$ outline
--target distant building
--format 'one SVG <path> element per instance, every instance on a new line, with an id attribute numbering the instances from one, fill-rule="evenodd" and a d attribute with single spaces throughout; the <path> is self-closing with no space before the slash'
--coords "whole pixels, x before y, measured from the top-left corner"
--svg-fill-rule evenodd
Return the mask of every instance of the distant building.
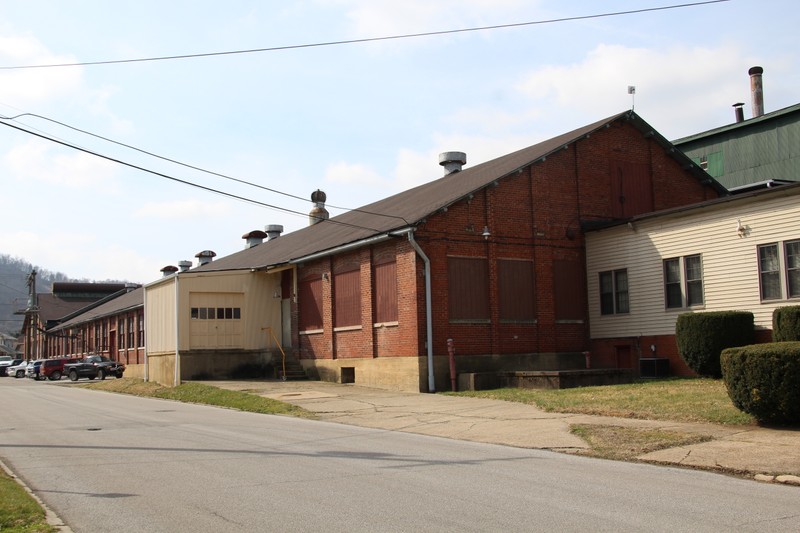
<path id="1" fill-rule="evenodd" d="M 29 287 L 30 291 L 27 307 L 15 313 L 24 315 L 22 330 L 24 357 L 28 359 L 44 358 L 49 352 L 49 338 L 46 331 L 55 326 L 68 317 L 91 306 L 101 300 L 125 290 L 125 285 L 117 283 L 94 283 L 60 282 L 53 283 L 51 293 L 35 293 L 35 270 L 29 278 Z"/>
<path id="2" fill-rule="evenodd" d="M 733 193 L 745 192 L 759 188 L 775 186 L 800 180 L 800 103 L 768 114 L 764 113 L 763 90 L 761 80 L 762 68 L 753 66 L 750 70 L 753 117 L 745 120 L 741 102 L 735 105 L 735 123 L 672 141 L 674 145 L 681 150 L 692 160 Z"/>

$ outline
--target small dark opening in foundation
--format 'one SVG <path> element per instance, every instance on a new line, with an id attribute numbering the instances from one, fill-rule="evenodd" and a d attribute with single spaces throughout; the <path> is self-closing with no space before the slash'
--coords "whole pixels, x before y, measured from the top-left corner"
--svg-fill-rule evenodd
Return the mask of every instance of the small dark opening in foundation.
<path id="1" fill-rule="evenodd" d="M 349 384 L 347 383 L 354 384 L 355 382 L 355 367 L 341 367 L 341 383 L 344 384 Z"/>

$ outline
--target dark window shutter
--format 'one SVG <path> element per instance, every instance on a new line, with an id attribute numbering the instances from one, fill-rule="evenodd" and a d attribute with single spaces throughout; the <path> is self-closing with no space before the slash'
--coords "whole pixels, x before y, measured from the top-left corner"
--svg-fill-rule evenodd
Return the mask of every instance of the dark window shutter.
<path id="1" fill-rule="evenodd" d="M 381 323 L 398 321 L 397 287 L 396 262 L 388 262 L 380 264 L 374 266 L 375 300 L 375 321 Z"/>
<path id="2" fill-rule="evenodd" d="M 448 266 L 449 316 L 450 320 L 485 320 L 490 318 L 488 295 L 488 261 L 483 258 L 464 258 L 448 257 Z"/>
<path id="3" fill-rule="evenodd" d="M 532 261 L 509 260 L 498 260 L 498 284 L 500 315 L 500 320 L 532 320 L 536 318 L 536 310 L 534 270 Z"/>
<path id="4" fill-rule="evenodd" d="M 336 327 L 341 327 L 361 325 L 361 305 L 360 298 L 361 294 L 360 283 L 360 270 L 353 270 L 345 272 L 334 274 L 335 314 L 334 322 Z"/>
<path id="5" fill-rule="evenodd" d="M 300 330 L 322 329 L 323 325 L 321 309 L 322 309 L 322 282 L 321 278 L 316 278 L 308 280 L 302 281 L 298 284 L 299 327 Z"/>
<path id="6" fill-rule="evenodd" d="M 553 265 L 555 320 L 585 320 L 586 311 L 583 267 L 578 260 L 554 260 Z"/>

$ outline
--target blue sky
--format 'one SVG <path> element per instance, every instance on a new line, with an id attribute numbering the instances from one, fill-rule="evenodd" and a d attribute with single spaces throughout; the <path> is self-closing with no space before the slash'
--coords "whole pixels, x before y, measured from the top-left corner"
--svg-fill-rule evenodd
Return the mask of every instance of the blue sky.
<path id="1" fill-rule="evenodd" d="M 796 23 L 800 9 L 794 0 L 733 0 L 702 6 L 483 31 L 363 43 L 167 61 L 35 69 L 0 70 L 0 116 L 34 113 L 176 160 L 307 199 L 317 187 L 327 192 L 329 206 L 354 208 L 441 176 L 438 153 L 455 150 L 467 152 L 468 167 L 631 108 L 627 86 L 636 85 L 635 111 L 670 140 L 734 122 L 733 103 L 745 102 L 745 118 L 751 117 L 748 68 L 762 65 L 766 112 L 797 104 L 800 72 Z M 30 116 L 7 122 L 180 179 L 302 213 L 295 214 L 235 200 L 111 163 L 7 127 L 0 127 L 0 182 L 3 194 L 0 252 L 76 278 L 114 279 L 145 283 L 159 278 L 161 269 L 209 248 L 222 257 L 244 248 L 243 233 L 282 223 L 288 232 L 305 226 L 311 203 L 221 179 L 133 151 Z M 669 1 L 429 0 L 181 1 L 138 2 L 10 0 L 0 4 L 0 67 L 129 59 L 288 46 L 576 17 L 673 5 Z"/>

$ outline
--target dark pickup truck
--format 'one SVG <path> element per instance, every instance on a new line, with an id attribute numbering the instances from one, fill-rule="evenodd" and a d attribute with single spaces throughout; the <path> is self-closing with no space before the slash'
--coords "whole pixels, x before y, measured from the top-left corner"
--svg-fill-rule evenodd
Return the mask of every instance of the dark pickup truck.
<path id="1" fill-rule="evenodd" d="M 63 373 L 68 376 L 70 380 L 77 381 L 79 378 L 98 379 L 102 380 L 109 376 L 122 377 L 125 369 L 125 365 L 112 360 L 105 356 L 97 355 L 91 355 L 77 362 L 64 365 Z"/>

